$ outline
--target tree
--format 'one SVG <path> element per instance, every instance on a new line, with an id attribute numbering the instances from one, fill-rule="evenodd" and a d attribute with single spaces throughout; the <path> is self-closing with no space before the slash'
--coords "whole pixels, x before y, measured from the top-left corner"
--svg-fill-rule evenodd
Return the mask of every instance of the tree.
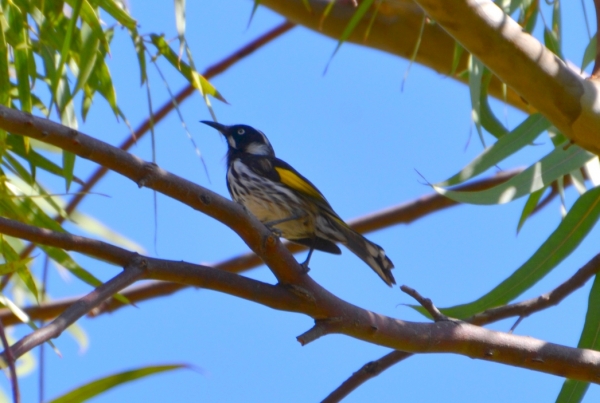
<path id="1" fill-rule="evenodd" d="M 442 375 L 453 379 L 444 365 L 461 368 L 455 375 L 471 377 L 462 388 L 470 390 L 482 367 L 487 389 L 469 395 L 474 399 L 494 393 L 522 396 L 534 380 L 549 382 L 544 372 L 572 379 L 552 378 L 555 388 L 544 388 L 544 397 L 563 401 L 584 395 L 589 381 L 596 384 L 600 355 L 596 350 L 598 281 L 575 294 L 600 269 L 593 227 L 600 213 L 597 121 L 595 80 L 585 79 L 563 62 L 569 55 L 593 62 L 596 42 L 584 34 L 577 54 L 574 39 L 563 45 L 561 31 L 578 32 L 571 15 L 556 2 L 547 8 L 536 2 L 512 1 L 502 10 L 492 3 L 420 1 L 413 2 L 376 2 L 263 1 L 259 2 L 297 23 L 316 28 L 340 41 L 324 80 L 318 78 L 327 59 L 333 43 L 297 27 L 250 59 L 246 55 L 293 28 L 286 22 L 200 75 L 195 66 L 207 63 L 204 54 L 224 54 L 232 32 L 242 32 L 249 13 L 212 5 L 184 12 L 185 2 L 175 2 L 174 25 L 166 36 L 159 35 L 166 10 L 153 8 L 152 33 L 143 31 L 127 10 L 114 1 L 7 1 L 2 1 L 3 21 L 0 122 L 4 178 L 2 211 L 3 299 L 1 334 L 8 368 L 15 372 L 15 360 L 56 337 L 87 313 L 98 317 L 83 324 L 121 336 L 99 362 L 106 367 L 83 373 L 79 363 L 68 362 L 79 382 L 59 380 L 60 367 L 52 353 L 42 351 L 39 367 L 52 396 L 97 377 L 137 366 L 143 368 L 120 377 L 127 380 L 179 367 L 162 363 L 181 361 L 212 371 L 218 364 L 188 359 L 198 349 L 233 368 L 229 377 L 219 373 L 213 387 L 217 399 L 312 400 L 324 397 L 362 363 L 384 356 L 362 368 L 328 398 L 332 402 L 359 386 L 354 397 L 377 384 L 378 400 L 391 399 L 401 392 L 425 399 L 437 388 L 445 400 L 466 398 L 464 393 L 449 393 Z M 526 202 L 479 209 L 464 205 L 428 218 L 429 227 L 394 228 L 371 235 L 397 264 L 396 275 L 408 295 L 384 288 L 365 265 L 347 252 L 341 257 L 316 255 L 307 276 L 290 253 L 301 248 L 283 243 L 241 207 L 219 195 L 226 193 L 218 163 L 226 146 L 195 122 L 212 116 L 224 122 L 245 122 L 267 132 L 277 152 L 317 184 L 344 218 L 372 210 L 377 212 L 352 222 L 362 232 L 416 219 L 460 203 L 499 205 L 526 195 Z M 445 355 L 434 355 L 426 370 L 436 388 L 412 388 L 406 371 L 387 379 L 361 383 L 396 363 L 419 374 L 419 363 L 409 355 L 432 352 L 465 355 L 477 361 L 444 363 Z M 343 43 L 348 40 L 400 55 L 458 80 L 439 78 L 414 65 L 402 94 L 400 73 L 389 71 L 397 59 Z M 203 393 L 194 375 L 169 375 L 187 381 L 162 396 L 188 401 Z M 470 144 L 464 156 L 463 141 L 444 135 L 456 125 L 464 136 L 469 124 L 468 93 L 476 134 L 488 148 Z M 126 152 L 135 142 L 122 143 L 111 132 L 145 116 L 147 123 L 136 131 L 138 157 Z M 180 125 L 180 115 L 205 160 L 197 161 L 184 136 L 162 137 Z M 257 31 L 280 22 L 281 17 L 257 11 L 248 29 Z M 59 285 L 49 261 L 69 270 L 83 284 Z M 257 392 L 226 390 L 224 384 L 241 385 L 243 373 L 257 386 Z M 128 241 L 73 208 L 83 199 L 81 208 L 135 241 Z M 291 327 L 305 349 L 277 346 L 272 340 L 292 339 Z M 63 188 L 81 187 L 66 208 L 58 200 Z M 186 85 L 175 99 L 158 85 L 165 75 L 170 86 Z M 484 176 L 495 167 L 514 166 L 516 162 L 530 167 Z M 503 107 L 492 95 L 512 106 L 509 125 L 498 111 Z M 31 321 L 45 321 L 38 330 L 24 330 L 25 312 Z M 157 98 L 167 102 L 160 113 L 144 116 L 144 110 L 153 110 Z M 219 291 L 173 294 L 189 286 Z M 113 184 L 93 187 L 108 169 Z M 237 274 L 262 263 L 269 267 L 247 276 Z M 94 342 L 105 347 L 113 341 L 92 332 Z M 261 368 L 262 363 L 280 357 L 275 371 Z M 419 170 L 437 193 L 424 186 L 411 168 Z M 530 371 L 495 365 L 491 369 L 478 360 L 522 367 Z M 212 78 L 243 58 L 222 80 Z M 506 235 L 524 224 L 523 231 L 515 241 Z M 549 329 L 535 320 L 550 318 L 557 329 Z M 33 387 L 20 388 L 26 399 L 34 399 Z M 20 386 L 35 384 L 32 376 L 18 379 Z M 105 261 L 125 269 L 107 273 Z M 144 387 L 172 385 L 163 378 Z M 499 375 L 518 377 L 522 382 L 504 382 Z M 417 300 L 415 310 L 396 307 Z M 565 218 L 547 208 L 559 204 Z M 239 238 L 255 253 L 234 254 L 244 250 Z M 511 317 L 492 329 L 482 326 Z M 153 127 L 152 141 L 140 137 Z M 216 265 L 183 263 L 215 260 Z M 209 15 L 204 24 L 195 22 L 199 15 Z M 197 93 L 193 107 L 184 99 Z M 146 354 L 143 360 L 130 358 L 128 354 Z M 141 396 L 134 383 L 125 388 Z M 11 376 L 17 401 L 17 376 Z M 171 305 L 156 297 L 170 295 Z M 82 181 L 98 167 L 101 173 Z M 528 31 L 545 40 L 545 48 Z M 182 346 L 178 358 L 171 345 Z M 80 327 L 70 328 L 82 340 Z M 301 379 L 296 371 L 312 374 Z M 390 209 L 384 207 L 415 199 Z M 98 387 L 106 389 L 113 377 Z"/>

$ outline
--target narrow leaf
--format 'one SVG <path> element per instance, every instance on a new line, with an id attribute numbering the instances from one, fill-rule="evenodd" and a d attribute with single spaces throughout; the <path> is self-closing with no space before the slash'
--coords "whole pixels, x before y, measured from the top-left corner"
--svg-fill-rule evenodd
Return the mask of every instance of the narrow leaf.
<path id="1" fill-rule="evenodd" d="M 541 197 L 547 188 L 548 187 L 543 188 L 538 190 L 530 194 L 526 203 L 522 211 L 518 224 L 517 229 L 517 234 L 538 204 Z"/>
<path id="2" fill-rule="evenodd" d="M 586 47 L 581 65 L 581 71 L 583 72 L 588 66 L 591 62 L 595 60 L 596 55 L 597 41 L 597 34 L 595 34 Z"/>
<path id="3" fill-rule="evenodd" d="M 75 154 L 67 151 L 63 150 L 62 154 L 63 158 L 62 160 L 63 164 L 63 175 L 66 181 L 66 191 L 68 192 L 73 179 L 73 175 L 75 162 L 76 158 Z"/>
<path id="4" fill-rule="evenodd" d="M 509 277 L 488 293 L 473 302 L 441 310 L 448 316 L 458 318 L 466 318 L 487 309 L 505 304 L 513 300 L 540 280 L 568 256 L 581 242 L 594 226 L 600 215 L 600 186 L 588 191 L 576 201 L 567 215 L 560 223 L 558 227 L 529 259 Z"/>
<path id="5" fill-rule="evenodd" d="M 73 96 L 86 84 L 95 65 L 98 54 L 98 49 L 100 44 L 100 40 L 94 33 L 88 25 L 84 23 L 81 28 L 82 48 L 79 57 L 79 73 L 77 76 L 77 80 L 75 88 L 73 91 Z"/>
<path id="6" fill-rule="evenodd" d="M 189 367 L 184 364 L 176 364 L 174 365 L 162 365 L 141 367 L 133 370 L 125 371 L 101 378 L 79 387 L 61 396 L 50 401 L 49 403 L 61 403 L 82 402 L 96 396 L 108 391 L 120 385 L 140 379 L 145 377 L 163 372 Z"/>
<path id="7" fill-rule="evenodd" d="M 96 0 L 97 4 L 105 11 L 121 24 L 127 28 L 131 30 L 136 28 L 137 24 L 136 20 L 131 17 L 127 11 L 125 11 L 122 5 L 123 3 L 119 1 L 111 0 Z"/>
<path id="8" fill-rule="evenodd" d="M 550 126 L 548 120 L 540 114 L 534 114 L 529 117 L 511 132 L 501 138 L 477 157 L 462 170 L 447 180 L 436 185 L 442 187 L 453 186 L 459 184 L 468 180 L 487 170 L 534 141 L 539 135 Z"/>
<path id="9" fill-rule="evenodd" d="M 32 108 L 31 95 L 29 77 L 29 47 L 25 16 L 23 16 L 19 8 L 11 3 L 9 6 L 10 10 L 10 14 L 9 23 L 11 27 L 18 35 L 17 39 L 18 43 L 13 47 L 14 57 L 14 66 L 17 78 L 18 94 L 22 111 L 31 112 Z"/>
<path id="10" fill-rule="evenodd" d="M 338 43 L 332 54 L 328 63 L 328 66 L 331 62 L 331 61 L 341 47 L 343 43 L 347 40 L 358 24 L 365 15 L 373 3 L 374 0 L 363 0 L 358 7 L 356 11 L 350 19 L 348 23 L 344 29 L 338 41 Z"/>
<path id="11" fill-rule="evenodd" d="M 469 86 L 471 101 L 472 119 L 475 124 L 481 143 L 485 146 L 485 142 L 483 136 L 481 121 L 480 103 L 481 101 L 481 89 L 484 66 L 475 56 L 471 55 L 470 54 L 468 67 L 469 75 Z"/>
<path id="12" fill-rule="evenodd" d="M 164 37 L 152 34 L 151 37 L 152 42 L 158 50 L 174 67 L 178 69 L 181 73 L 189 82 L 191 84 L 202 93 L 202 95 L 208 94 L 226 103 L 226 101 L 210 82 L 184 62 L 179 60 L 177 56 L 164 39 Z"/>
<path id="13" fill-rule="evenodd" d="M 595 156 L 587 151 L 575 145 L 565 148 L 560 146 L 536 163 L 508 181 L 487 190 L 473 192 L 448 190 L 435 185 L 433 187 L 437 192 L 453 200 L 464 203 L 485 205 L 494 204 L 503 204 L 543 188 L 567 173 L 579 168 Z"/>

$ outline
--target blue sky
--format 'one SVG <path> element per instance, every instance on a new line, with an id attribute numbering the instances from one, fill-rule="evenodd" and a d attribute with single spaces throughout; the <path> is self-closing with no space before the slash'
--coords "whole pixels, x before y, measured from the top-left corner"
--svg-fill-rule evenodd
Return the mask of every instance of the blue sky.
<path id="1" fill-rule="evenodd" d="M 471 122 L 468 87 L 414 64 L 402 92 L 400 88 L 408 61 L 376 50 L 345 43 L 333 60 L 326 75 L 322 74 L 337 42 L 299 26 L 211 81 L 231 104 L 212 102 L 220 122 L 249 124 L 265 132 L 279 156 L 316 184 L 342 218 L 350 219 L 431 193 L 417 172 L 433 183 L 450 177 L 483 150 Z M 292 402 L 319 401 L 365 363 L 383 356 L 390 350 L 339 335 L 326 336 L 302 348 L 295 338 L 313 325 L 310 318 L 265 307 L 212 291 L 189 290 L 96 318 L 79 321 L 89 336 L 91 346 L 83 353 L 67 333 L 54 342 L 63 354 L 62 359 L 47 350 L 47 398 L 54 397 L 80 384 L 110 373 L 150 364 L 189 363 L 199 370 L 183 370 L 129 384 L 93 400 L 99 402 L 131 401 Z M 396 282 L 413 287 L 442 307 L 471 301 L 488 291 L 526 261 L 560 222 L 559 203 L 555 202 L 530 220 L 516 237 L 516 226 L 524 203 L 522 199 L 500 207 L 460 206 L 429 216 L 410 225 L 399 225 L 367 235 L 383 247 L 395 264 Z M 415 356 L 369 381 L 346 399 L 350 402 L 403 400 L 412 402 L 553 401 L 562 385 L 562 378 L 448 354 Z M 158 194 L 157 229 L 155 233 L 153 194 L 116 174 L 109 174 L 94 190 L 111 197 L 89 196 L 79 208 L 144 247 L 149 255 L 192 262 L 216 262 L 248 250 L 228 227 Z M 216 131 L 197 122 L 211 118 L 201 98 L 197 94 L 181 105 L 183 116 L 208 168 L 210 181 L 175 113 L 156 127 L 157 163 L 165 169 L 226 196 L 225 161 L 226 144 Z M 211 65 L 284 19 L 261 6 L 247 29 L 252 4 L 249 0 L 187 2 L 187 37 L 199 70 Z M 405 305 L 414 302 L 397 288 L 389 289 L 361 260 L 345 249 L 340 257 L 316 252 L 311 261 L 311 276 L 336 295 L 363 308 L 407 320 L 425 320 Z M 590 283 L 556 307 L 525 319 L 514 333 L 572 346 L 578 344 Z M 146 91 L 139 86 L 138 68 L 127 33 L 116 30 L 110 63 L 120 106 L 134 127 L 147 116 Z M 132 15 L 141 23 L 141 33 L 164 32 L 169 39 L 176 36 L 172 1 L 131 2 Z M 554 288 L 598 252 L 594 244 L 600 232 L 596 228 L 571 256 L 522 297 L 532 297 Z M 106 104 L 97 98 L 82 131 L 112 144 L 119 144 L 129 131 L 121 122 L 116 122 Z M 578 65 L 587 41 L 581 6 L 564 7 L 564 54 Z M 539 146 L 531 147 L 500 165 L 502 169 L 529 165 L 551 150 L 551 142 L 542 136 Z M 66 281 L 52 270 L 49 291 L 54 298 L 87 292 L 90 288 L 73 279 Z M 77 255 L 83 266 L 105 280 L 118 272 L 114 267 Z M 159 106 L 169 97 L 153 66 L 149 66 L 154 106 Z M 25 402 L 37 400 L 37 372 L 20 380 Z M 523 114 L 495 103 L 496 111 L 511 129 L 523 119 Z M 186 83 L 164 62 L 160 65 L 174 92 Z M 142 139 L 130 152 L 145 159 L 152 159 L 150 137 Z M 252 278 L 274 283 L 274 276 L 264 266 L 247 273 Z M 84 179 L 95 165 L 78 158 L 75 173 Z M 591 386 L 585 401 L 596 401 L 600 396 L 599 388 Z M 508 331 L 514 320 L 496 323 L 489 328 Z M 48 177 L 49 188 L 64 192 L 64 184 Z M 569 206 L 576 198 L 573 190 L 566 192 Z M 25 334 L 20 327 L 13 336 Z M 0 384 L 9 393 L 5 379 Z"/>

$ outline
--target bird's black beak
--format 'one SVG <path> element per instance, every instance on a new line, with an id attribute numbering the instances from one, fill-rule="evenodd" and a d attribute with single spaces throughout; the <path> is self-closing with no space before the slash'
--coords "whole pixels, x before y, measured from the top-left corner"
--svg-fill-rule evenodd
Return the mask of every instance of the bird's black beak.
<path id="1" fill-rule="evenodd" d="M 201 121 L 201 123 L 203 123 L 214 128 L 220 132 L 224 135 L 225 135 L 229 126 L 224 125 L 213 121 Z"/>

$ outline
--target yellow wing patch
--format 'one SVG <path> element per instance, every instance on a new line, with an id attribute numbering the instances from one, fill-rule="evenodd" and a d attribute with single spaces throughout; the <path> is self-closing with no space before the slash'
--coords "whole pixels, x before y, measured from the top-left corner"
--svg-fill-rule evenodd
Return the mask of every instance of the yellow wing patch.
<path id="1" fill-rule="evenodd" d="M 275 167 L 275 169 L 278 173 L 280 177 L 282 183 L 290 187 L 291 188 L 315 198 L 321 200 L 325 199 L 323 197 L 317 189 L 298 175 L 291 171 L 281 167 Z"/>

